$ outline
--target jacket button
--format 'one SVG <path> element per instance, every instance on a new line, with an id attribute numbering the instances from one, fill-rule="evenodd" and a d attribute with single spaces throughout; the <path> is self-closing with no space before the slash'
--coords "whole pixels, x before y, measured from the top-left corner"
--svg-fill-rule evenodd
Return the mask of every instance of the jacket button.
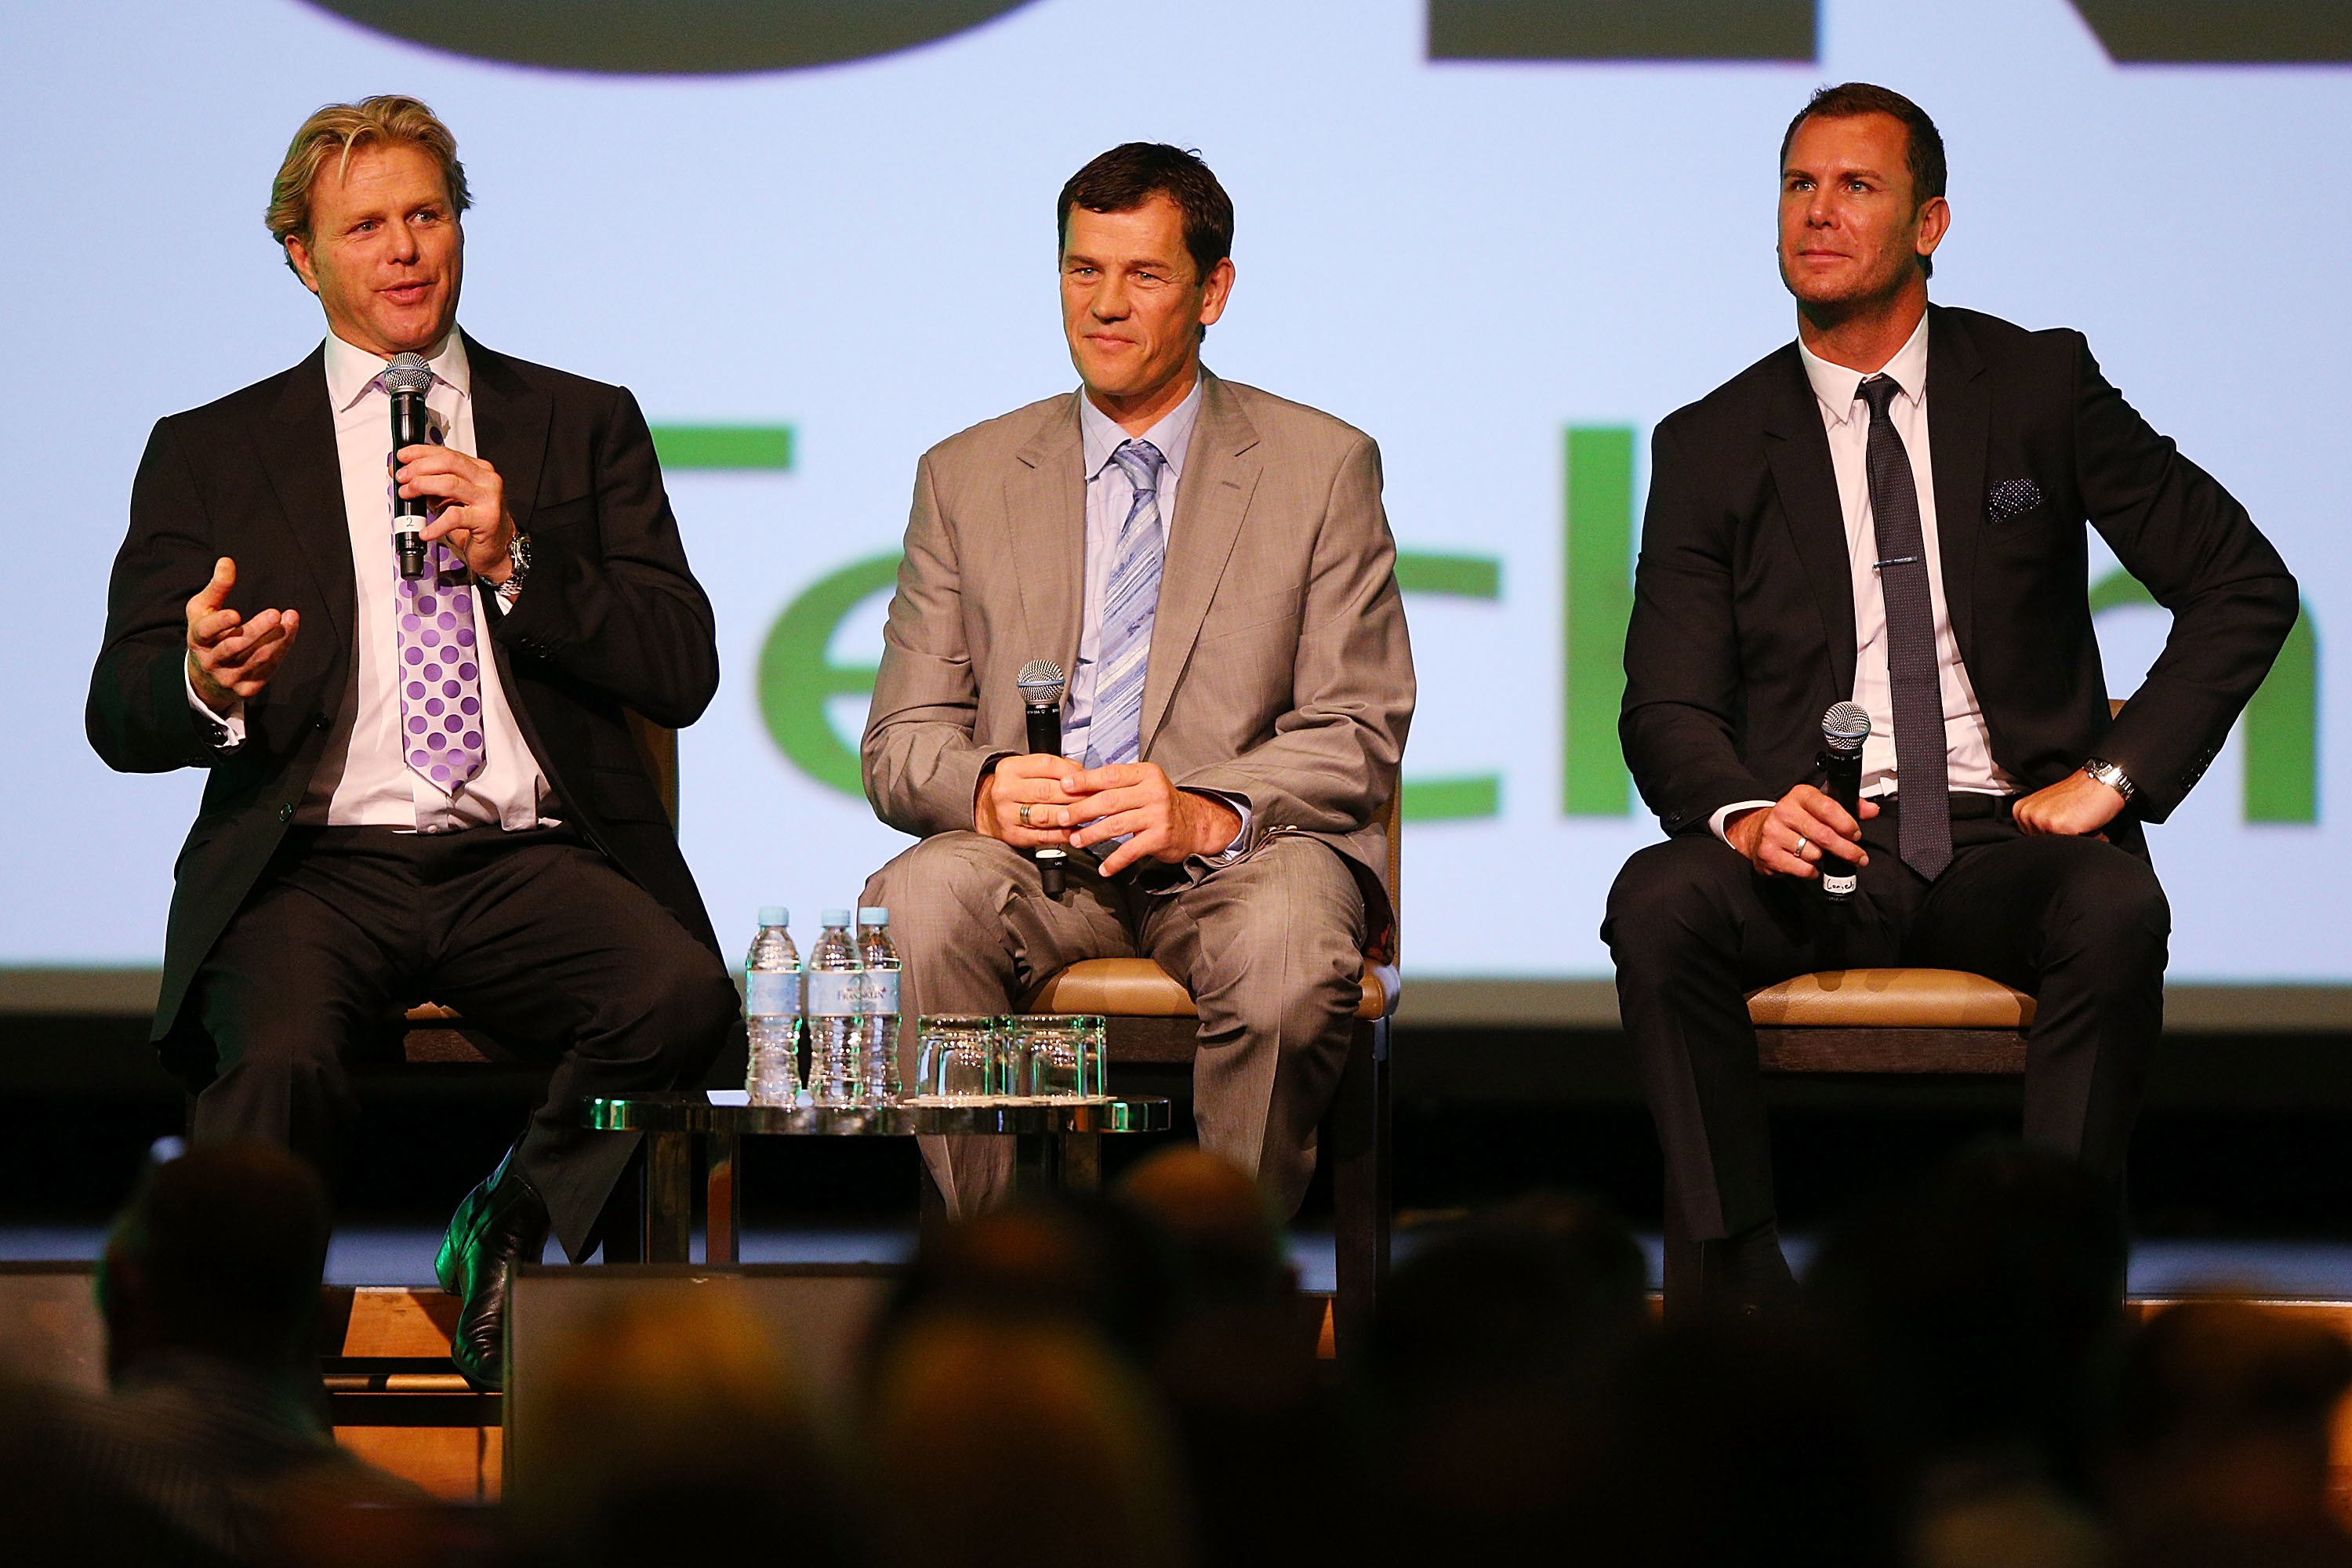
<path id="1" fill-rule="evenodd" d="M 295 805 L 290 803 L 280 804 L 278 809 L 278 818 L 281 823 L 289 822 L 295 813 Z"/>
<path id="2" fill-rule="evenodd" d="M 310 721 L 311 726 L 315 731 L 325 731 L 330 728 L 330 720 L 325 716 L 321 714 L 313 716 Z"/>

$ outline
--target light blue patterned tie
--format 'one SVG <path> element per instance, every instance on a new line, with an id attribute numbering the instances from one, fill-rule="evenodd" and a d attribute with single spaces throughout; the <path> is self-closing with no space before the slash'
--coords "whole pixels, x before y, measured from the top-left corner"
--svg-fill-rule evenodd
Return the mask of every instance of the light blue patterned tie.
<path id="1" fill-rule="evenodd" d="M 1136 762 L 1139 757 L 1141 709 L 1164 552 L 1158 497 L 1159 478 L 1166 458 L 1148 440 L 1128 440 L 1111 455 L 1134 489 L 1130 509 L 1117 538 L 1099 627 L 1097 668 L 1085 765 L 1089 768 Z"/>

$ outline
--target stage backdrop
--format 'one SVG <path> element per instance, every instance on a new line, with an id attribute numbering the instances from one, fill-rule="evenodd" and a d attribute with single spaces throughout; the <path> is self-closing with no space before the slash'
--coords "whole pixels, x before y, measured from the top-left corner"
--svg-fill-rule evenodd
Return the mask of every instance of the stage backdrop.
<path id="1" fill-rule="evenodd" d="M 81 706 L 131 475 L 151 423 L 299 360 L 323 327 L 261 226 L 269 178 L 292 128 L 317 104 L 393 89 L 422 96 L 455 127 L 474 188 L 463 323 L 488 345 L 632 386 L 655 425 L 690 557 L 717 605 L 725 684 L 682 746 L 685 846 L 729 947 L 748 939 L 756 905 L 789 901 L 803 937 L 905 840 L 873 822 L 854 762 L 917 455 L 959 428 L 1075 384 L 1057 329 L 1052 199 L 1063 179 L 1102 148 L 1139 137 L 1197 147 L 1236 200 L 1238 289 L 1207 353 L 1215 371 L 1328 410 L 1379 439 L 1422 685 L 1406 765 L 1406 966 L 1412 975 L 1596 978 L 1608 971 L 1596 927 L 1616 867 L 1658 830 L 1630 788 L 1613 731 L 1651 428 L 1793 333 L 1772 260 L 1776 144 L 1816 84 L 1867 78 L 1914 94 L 1949 142 L 1954 230 L 1937 259 L 1935 295 L 2035 326 L 2078 326 L 2134 405 L 2242 499 L 2303 579 L 2305 618 L 2229 750 L 2154 844 L 2176 910 L 2176 981 L 2352 982 L 2347 515 L 2351 487 L 2352 25 L 2338 0 L 1201 0 L 1149 9 L 1113 1 L 260 0 L 0 5 L 11 234 L 0 254 L 8 732 L 0 965 L 152 965 L 198 778 L 111 775 L 84 743 Z M 2091 571 L 2113 693 L 2128 695 L 2167 623 L 2102 553 Z"/>

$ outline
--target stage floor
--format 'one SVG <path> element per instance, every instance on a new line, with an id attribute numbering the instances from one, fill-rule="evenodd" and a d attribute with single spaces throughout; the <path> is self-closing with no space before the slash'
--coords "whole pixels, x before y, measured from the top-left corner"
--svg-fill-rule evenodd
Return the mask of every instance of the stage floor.
<path id="1" fill-rule="evenodd" d="M 2352 1242 L 2241 1240 L 2147 1240 L 2134 1247 L 2128 1293 L 2140 1298 L 2220 1292 L 2352 1302 Z M 329 1253 L 328 1282 L 343 1286 L 430 1286 L 440 1232 L 426 1227 L 355 1225 L 338 1230 Z M 892 1263 L 905 1260 L 915 1243 L 912 1226 L 843 1226 L 792 1229 L 749 1228 L 743 1237 L 742 1261 L 749 1263 Z M 104 1247 L 104 1229 L 88 1226 L 0 1226 L 0 1261 L 68 1261 L 96 1258 Z M 1301 1228 L 1291 1235 L 1291 1254 L 1305 1289 L 1328 1291 L 1335 1288 L 1331 1234 Z M 1791 1237 L 1788 1245 L 1792 1263 L 1801 1271 L 1811 1245 L 1806 1237 Z M 1656 1280 L 1662 1247 L 1655 1234 L 1642 1237 Z M 1415 1237 L 1407 1229 L 1396 1237 L 1398 1257 L 1408 1257 Z"/>

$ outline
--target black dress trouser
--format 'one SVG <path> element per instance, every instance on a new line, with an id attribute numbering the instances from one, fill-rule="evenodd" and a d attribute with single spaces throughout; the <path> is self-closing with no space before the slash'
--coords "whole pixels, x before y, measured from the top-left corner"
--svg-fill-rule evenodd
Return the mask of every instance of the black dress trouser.
<path id="1" fill-rule="evenodd" d="M 2023 1134 L 2028 1144 L 2078 1158 L 2095 1176 L 2119 1184 L 2160 1021 L 2170 911 L 2146 856 L 2099 839 L 2023 835 L 2011 822 L 2006 799 L 1954 794 L 1954 859 L 1932 885 L 1902 864 L 1895 847 L 1898 800 L 1863 825 L 1869 858 L 1855 898 L 1843 909 L 1827 903 L 1817 881 L 1758 876 L 1740 854 L 1707 832 L 1681 836 L 1633 855 L 1612 887 L 1601 934 L 1614 956 L 1621 1014 L 1692 1238 L 1723 1239 L 1775 1218 L 1767 1117 L 1745 992 L 1816 970 L 1900 964 L 1970 970 L 2034 994 L 2038 1009 L 2028 1037 Z"/>
<path id="2" fill-rule="evenodd" d="M 635 1136 L 587 1131 L 576 1124 L 576 1107 L 586 1098 L 671 1089 L 698 1082 L 739 1022 L 738 999 L 726 968 L 653 898 L 566 827 L 509 833 L 488 826 L 430 836 L 380 827 L 295 828 L 195 975 L 191 1001 L 215 1059 L 181 1064 L 197 1093 L 193 1132 L 198 1140 L 242 1136 L 277 1142 L 331 1169 L 340 1134 L 357 1111 L 347 1065 L 400 1007 L 428 999 L 456 1007 L 470 1022 L 556 1061 L 547 1100 L 531 1115 L 518 1162 L 548 1204 L 556 1237 L 575 1261 L 593 1248 L 596 1222 L 637 1144 Z"/>

